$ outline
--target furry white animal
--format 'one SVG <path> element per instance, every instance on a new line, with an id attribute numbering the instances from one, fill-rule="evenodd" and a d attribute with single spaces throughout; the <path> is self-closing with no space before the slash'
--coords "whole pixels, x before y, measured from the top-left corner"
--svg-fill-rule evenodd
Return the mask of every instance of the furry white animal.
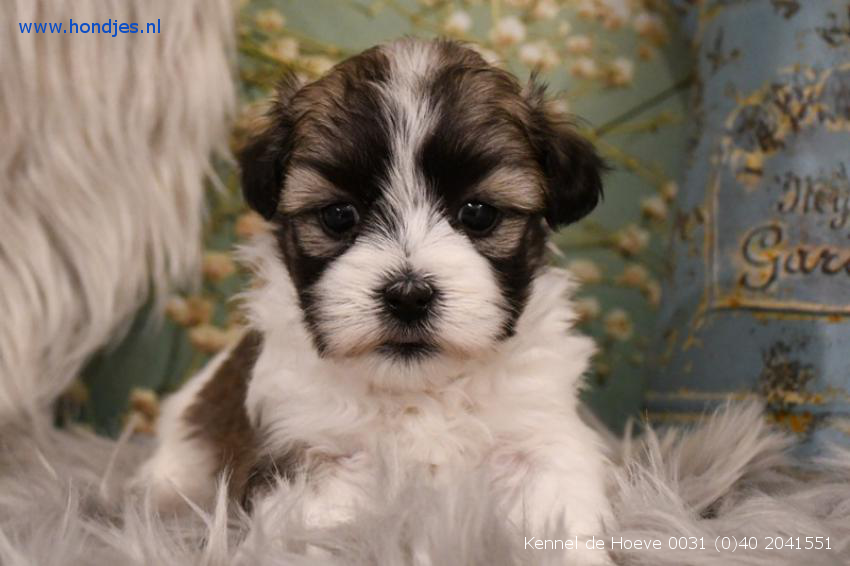
<path id="1" fill-rule="evenodd" d="M 582 538 L 601 535 L 610 513 L 606 490 L 607 464 L 600 439 L 577 415 L 577 394 L 594 346 L 569 328 L 575 316 L 565 295 L 571 290 L 567 273 L 543 267 L 547 223 L 557 227 L 580 218 L 596 205 L 601 191 L 600 162 L 592 147 L 548 109 L 541 87 L 521 88 L 512 76 L 485 63 L 476 53 L 453 42 L 408 40 L 376 47 L 335 67 L 327 76 L 307 86 L 284 82 L 266 128 L 242 154 L 243 182 L 248 202 L 269 220 L 269 232 L 244 251 L 257 276 L 257 286 L 245 294 L 250 328 L 239 346 L 219 356 L 167 404 L 160 428 L 161 445 L 138 481 L 151 487 L 162 506 L 173 506 L 186 497 L 206 506 L 212 502 L 219 473 L 230 473 L 231 493 L 250 504 L 259 484 L 271 474 L 307 483 L 306 522 L 315 527 L 351 522 L 380 477 L 399 483 L 426 470 L 435 486 L 450 485 L 473 470 L 481 473 L 513 522 L 531 536 L 542 537 L 554 529 Z M 607 562 L 605 551 L 572 553 L 588 563 Z"/>
<path id="2" fill-rule="evenodd" d="M 0 307 L 0 422 L 18 421 L 25 415 L 44 432 L 51 426 L 50 406 L 91 356 L 119 334 L 153 291 L 163 299 L 173 284 L 188 282 L 198 274 L 205 177 L 211 172 L 211 152 L 227 153 L 226 140 L 235 100 L 231 67 L 233 48 L 233 8 L 231 0 L 156 0 L 48 2 L 9 0 L 0 3 L 0 19 L 8 26 L 0 36 L 0 127 L 4 135 L 0 150 Z M 103 23 L 111 19 L 124 23 L 162 22 L 159 34 L 40 33 L 20 31 L 19 24 L 42 23 Z"/>

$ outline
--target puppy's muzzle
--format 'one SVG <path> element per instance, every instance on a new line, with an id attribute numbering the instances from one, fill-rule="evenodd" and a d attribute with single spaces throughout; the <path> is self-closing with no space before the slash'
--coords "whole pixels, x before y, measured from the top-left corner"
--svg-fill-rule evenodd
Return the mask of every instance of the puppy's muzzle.
<path id="1" fill-rule="evenodd" d="M 435 293 L 433 288 L 426 279 L 415 275 L 409 274 L 391 282 L 383 289 L 381 293 L 384 305 L 388 313 L 401 322 L 409 324 L 417 322 L 425 318 L 431 309 Z"/>

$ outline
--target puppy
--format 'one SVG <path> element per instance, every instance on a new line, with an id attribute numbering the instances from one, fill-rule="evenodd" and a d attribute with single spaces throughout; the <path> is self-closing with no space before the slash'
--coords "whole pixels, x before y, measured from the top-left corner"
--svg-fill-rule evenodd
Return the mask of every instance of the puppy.
<path id="1" fill-rule="evenodd" d="M 208 504 L 220 474 L 227 473 L 232 496 L 245 500 L 269 472 L 304 480 L 309 487 L 306 518 L 311 524 L 330 525 L 355 518 L 359 498 L 374 488 L 380 462 L 391 453 L 397 474 L 426 470 L 435 483 L 448 483 L 465 471 L 484 470 L 495 494 L 514 495 L 505 514 L 530 536 L 543 536 L 547 527 L 563 525 L 571 536 L 600 536 L 609 512 L 605 491 L 607 463 L 598 436 L 577 416 L 577 394 L 594 348 L 590 340 L 572 332 L 568 275 L 544 266 L 547 231 L 576 221 L 592 210 L 600 199 L 602 162 L 592 147 L 547 106 L 543 88 L 533 82 L 524 89 L 511 74 L 487 64 L 476 52 L 451 41 L 406 39 L 378 46 L 337 65 L 324 77 L 303 87 L 290 78 L 281 85 L 267 123 L 240 156 L 245 200 L 268 221 L 269 231 L 245 251 L 258 279 L 245 298 L 250 327 L 239 345 L 219 355 L 167 403 L 160 424 L 160 446 L 141 476 L 163 506 L 187 498 Z M 605 561 L 601 552 L 585 561 Z"/>

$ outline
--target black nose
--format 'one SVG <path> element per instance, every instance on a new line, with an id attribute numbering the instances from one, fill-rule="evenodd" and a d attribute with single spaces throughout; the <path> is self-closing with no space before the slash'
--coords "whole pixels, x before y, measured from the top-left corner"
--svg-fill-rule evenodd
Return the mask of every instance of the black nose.
<path id="1" fill-rule="evenodd" d="M 422 318 L 427 314 L 434 295 L 434 290 L 424 279 L 413 277 L 407 277 L 389 284 L 383 291 L 383 299 L 389 311 L 397 318 L 405 322 L 413 322 Z"/>

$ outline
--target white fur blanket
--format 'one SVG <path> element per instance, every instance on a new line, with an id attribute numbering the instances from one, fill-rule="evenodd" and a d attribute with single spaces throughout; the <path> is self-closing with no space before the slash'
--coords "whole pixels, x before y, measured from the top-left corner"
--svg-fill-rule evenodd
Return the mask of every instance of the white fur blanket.
<path id="1" fill-rule="evenodd" d="M 224 152 L 236 95 L 231 74 L 233 47 L 233 7 L 230 0 L 85 0 L 63 1 L 3 0 L 0 5 L 0 133 L 0 352 L 0 421 L 41 412 L 70 384 L 90 355 L 116 336 L 154 289 L 161 299 L 170 285 L 196 276 L 200 262 L 204 179 L 211 170 L 210 157 L 215 148 Z M 79 23 L 115 21 L 141 23 L 161 21 L 161 34 L 138 35 L 22 33 L 18 24 L 45 22 L 68 26 L 71 19 Z"/>
<path id="2" fill-rule="evenodd" d="M 148 449 L 130 442 L 117 451 L 118 443 L 79 432 L 54 432 L 39 440 L 22 427 L 10 427 L 0 432 L 0 563 L 7 565 L 146 565 L 229 564 L 290 565 L 365 564 L 465 565 L 554 564 L 570 550 L 554 552 L 527 548 L 526 537 L 565 538 L 564 534 L 519 533 L 502 520 L 497 505 L 473 477 L 448 492 L 435 492 L 419 485 L 391 486 L 371 499 L 376 503 L 357 524 L 330 531 L 309 531 L 299 526 L 298 486 L 286 496 L 263 500 L 250 517 L 234 509 L 221 497 L 215 510 L 179 520 L 158 516 L 143 498 L 124 495 L 122 484 Z M 618 445 L 612 497 L 617 524 L 610 526 L 602 539 L 659 541 L 661 549 L 619 550 L 612 555 L 617 563 L 630 565 L 777 564 L 837 565 L 850 563 L 850 451 L 837 451 L 821 463 L 817 471 L 795 467 L 787 452 L 791 440 L 767 428 L 757 406 L 718 413 L 691 432 L 647 430 L 641 437 Z M 806 536 L 829 538 L 830 550 L 788 550 L 788 540 L 805 545 Z M 669 550 L 671 536 L 704 539 L 705 550 Z M 736 537 L 740 544 L 736 552 L 714 550 L 717 537 Z M 757 541 L 758 549 L 739 547 L 743 537 Z M 309 546 L 325 549 L 321 556 L 304 552 Z M 766 549 L 770 538 L 776 547 L 781 537 L 784 550 Z"/>

